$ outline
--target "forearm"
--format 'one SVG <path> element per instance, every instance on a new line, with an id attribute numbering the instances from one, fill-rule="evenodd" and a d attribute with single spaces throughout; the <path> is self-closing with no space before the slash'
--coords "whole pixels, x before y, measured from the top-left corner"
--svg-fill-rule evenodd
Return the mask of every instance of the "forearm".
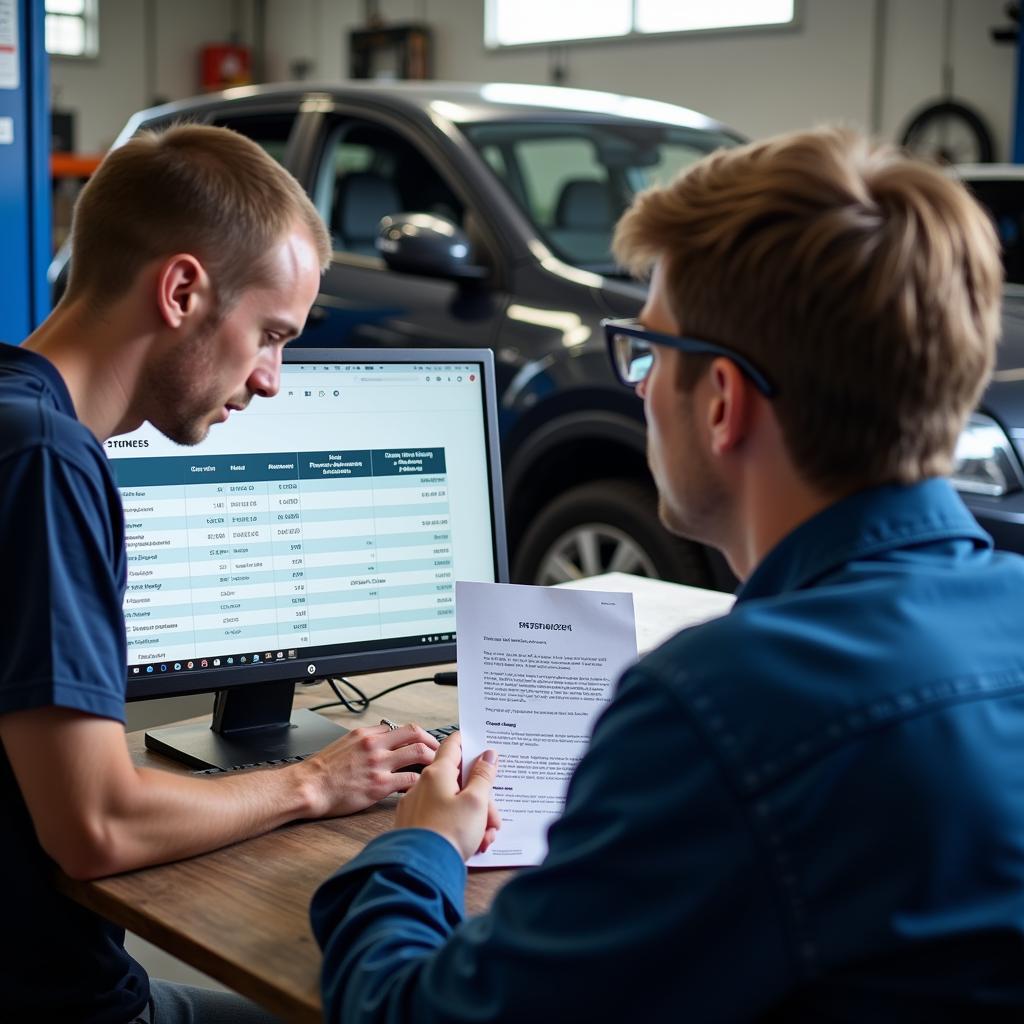
<path id="1" fill-rule="evenodd" d="M 260 833 L 292 820 L 350 814 L 413 785 L 419 776 L 402 768 L 431 762 L 438 743 L 417 726 L 356 728 L 301 763 L 276 769 L 200 778 L 138 768 L 131 762 L 120 723 L 63 708 L 48 707 L 0 716 L 0 736 L 44 850 L 73 877 L 91 878 L 201 853 Z"/>
<path id="2" fill-rule="evenodd" d="M 83 822 L 85 834 L 77 852 L 61 851 L 61 867 L 78 878 L 93 878 L 202 853 L 255 836 L 292 820 L 314 816 L 312 780 L 304 764 L 266 770 L 241 775 L 198 778 L 144 768 L 135 769 L 135 779 L 112 794 L 108 803 L 95 809 L 90 820 Z"/>
<path id="3" fill-rule="evenodd" d="M 108 801 L 94 810 L 75 849 L 57 857 L 63 869 L 77 878 L 99 877 L 191 856 L 257 835 L 293 820 L 314 815 L 314 781 L 304 764 L 231 776 L 199 778 L 144 768 L 135 769 L 135 779 L 111 793 Z"/>

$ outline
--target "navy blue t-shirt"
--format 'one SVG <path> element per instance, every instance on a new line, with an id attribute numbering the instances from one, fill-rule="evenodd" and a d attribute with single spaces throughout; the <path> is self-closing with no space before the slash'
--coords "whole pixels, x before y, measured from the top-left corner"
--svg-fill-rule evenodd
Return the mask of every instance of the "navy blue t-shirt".
<path id="1" fill-rule="evenodd" d="M 26 349 L 0 344 L 0 559 L 5 583 L 0 589 L 0 616 L 4 639 L 0 668 L 0 713 L 56 705 L 124 722 L 126 646 L 122 607 L 126 571 L 122 506 L 104 451 L 92 433 L 78 421 L 64 381 L 50 361 Z M 144 970 L 123 951 L 124 932 L 59 893 L 52 882 L 56 867 L 41 847 L 6 754 L 0 744 L 0 876 L 3 880 L 6 951 L 0 959 L 0 1005 L 6 1020 L 61 1020 L 99 1024 L 124 1024 L 139 1013 L 148 1002 L 149 982 Z"/>

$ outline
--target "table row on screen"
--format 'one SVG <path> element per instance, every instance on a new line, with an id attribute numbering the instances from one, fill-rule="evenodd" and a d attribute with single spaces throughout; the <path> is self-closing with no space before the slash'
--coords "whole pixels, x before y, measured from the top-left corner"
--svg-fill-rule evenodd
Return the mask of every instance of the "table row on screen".
<path id="1" fill-rule="evenodd" d="M 404 451 L 435 467 L 431 473 L 414 473 L 391 458 L 375 460 L 378 452 L 300 453 L 290 460 L 280 456 L 116 460 L 123 497 L 126 522 L 127 587 L 124 605 L 130 664 L 252 648 L 314 646 L 436 632 L 451 628 L 454 572 L 448 492 L 442 448 Z M 282 465 L 294 473 L 306 465 L 324 465 L 348 474 L 354 465 L 360 476 L 280 478 Z M 384 466 L 385 475 L 373 476 L 374 466 Z M 196 467 L 204 467 L 205 474 L 189 476 Z"/>

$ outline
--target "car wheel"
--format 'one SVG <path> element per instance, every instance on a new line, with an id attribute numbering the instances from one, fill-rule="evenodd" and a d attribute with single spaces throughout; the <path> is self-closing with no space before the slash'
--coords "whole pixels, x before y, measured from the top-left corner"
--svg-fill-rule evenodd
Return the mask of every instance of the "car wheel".
<path id="1" fill-rule="evenodd" d="M 699 545 L 673 538 L 661 525 L 657 513 L 657 498 L 653 489 L 633 480 L 605 480 L 574 487 L 541 509 L 521 540 L 514 559 L 513 579 L 526 583 L 548 585 L 608 572 L 622 572 L 702 586 L 712 586 L 708 564 Z"/>

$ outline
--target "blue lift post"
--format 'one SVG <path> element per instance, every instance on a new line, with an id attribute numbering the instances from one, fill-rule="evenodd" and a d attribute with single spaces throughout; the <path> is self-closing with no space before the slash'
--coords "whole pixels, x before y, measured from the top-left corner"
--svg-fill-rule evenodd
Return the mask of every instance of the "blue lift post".
<path id="1" fill-rule="evenodd" d="M 0 279 L 3 289 L 0 304 L 0 341 L 18 344 L 44 319 L 49 310 L 49 292 L 45 273 L 52 254 L 48 59 L 45 50 L 43 0 L 0 0 Z"/>

